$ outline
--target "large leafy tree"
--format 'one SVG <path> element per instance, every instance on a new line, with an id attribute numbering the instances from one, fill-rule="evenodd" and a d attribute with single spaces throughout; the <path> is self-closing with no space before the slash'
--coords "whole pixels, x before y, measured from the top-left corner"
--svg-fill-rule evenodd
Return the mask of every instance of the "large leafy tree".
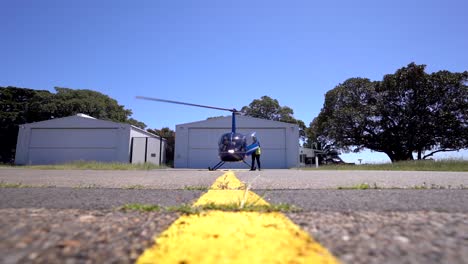
<path id="1" fill-rule="evenodd" d="M 440 101 L 431 106 L 437 118 L 434 122 L 440 122 L 435 126 L 436 132 L 436 138 L 434 145 L 438 149 L 426 155 L 426 157 L 440 151 L 450 151 L 457 150 L 468 147 L 468 87 L 467 83 L 468 79 L 468 72 L 460 73 L 453 73 L 446 71 L 440 71 L 430 75 L 430 81 L 437 89 L 436 96 Z"/>
<path id="2" fill-rule="evenodd" d="M 67 88 L 56 87 L 57 94 L 51 93 L 47 91 L 13 87 L 0 87 L 0 136 L 2 139 L 2 143 L 0 147 L 0 162 L 12 162 L 14 158 L 19 124 L 35 122 L 83 113 L 99 119 L 107 120 L 132 124 L 141 128 L 146 128 L 145 124 L 129 117 L 132 113 L 131 110 L 126 109 L 115 100 L 105 95 L 95 91 L 87 90 L 75 90 Z"/>
<path id="3" fill-rule="evenodd" d="M 255 99 L 248 106 L 244 106 L 240 111 L 249 116 L 265 119 L 277 121 L 289 123 L 298 124 L 301 129 L 305 129 L 305 124 L 303 121 L 295 119 L 293 116 L 294 112 L 293 109 L 287 106 L 281 106 L 278 101 L 278 100 L 270 98 L 269 96 L 263 96 L 259 99 Z"/>
<path id="4" fill-rule="evenodd" d="M 54 102 L 57 107 L 56 117 L 61 117 L 73 115 L 79 113 L 83 113 L 94 117 L 98 119 L 109 120 L 120 122 L 126 122 L 132 113 L 132 111 L 123 107 L 124 106 L 118 104 L 117 101 L 104 94 L 95 91 L 83 89 L 77 90 L 60 87 L 55 87 L 56 93 L 54 97 Z"/>
<path id="5" fill-rule="evenodd" d="M 0 162 L 9 163 L 13 162 L 15 153 L 18 131 L 19 125 L 22 124 L 49 119 L 54 108 L 50 103 L 53 95 L 48 91 L 27 89 L 12 87 L 0 87 L 0 136 L 1 140 L 0 149 Z"/>
<path id="6" fill-rule="evenodd" d="M 468 78 L 468 73 L 453 73 L 446 71 L 442 71 L 430 74 L 425 72 L 425 65 L 411 64 L 383 77 L 382 81 L 375 82 L 362 78 L 352 78 L 337 86 L 326 94 L 325 103 L 319 115 L 311 124 L 308 134 L 311 139 L 347 151 L 352 150 L 357 152 L 365 148 L 386 153 L 392 161 L 413 159 L 413 153 L 418 153 L 418 159 L 422 159 L 430 156 L 437 152 L 457 150 L 468 147 L 467 121 L 468 93 L 466 82 Z"/>

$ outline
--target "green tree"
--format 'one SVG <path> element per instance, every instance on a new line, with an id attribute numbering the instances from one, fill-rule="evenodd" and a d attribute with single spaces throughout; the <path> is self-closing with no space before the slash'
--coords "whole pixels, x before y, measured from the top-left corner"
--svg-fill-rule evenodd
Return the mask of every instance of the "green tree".
<path id="1" fill-rule="evenodd" d="M 55 113 L 56 117 L 64 117 L 74 115 L 78 113 L 83 113 L 99 119 L 108 120 L 119 122 L 126 122 L 132 113 L 131 110 L 126 109 L 121 105 L 118 104 L 116 100 L 112 99 L 108 96 L 95 91 L 84 89 L 74 89 L 59 87 L 55 87 L 56 93 L 54 97 L 54 102 L 58 108 Z"/>
<path id="2" fill-rule="evenodd" d="M 0 87 L 0 135 L 2 139 L 2 143 L 0 147 L 0 161 L 9 163 L 13 161 L 15 153 L 18 130 L 19 125 L 27 123 L 35 122 L 74 115 L 78 113 L 83 113 L 99 119 L 108 120 L 116 122 L 129 123 L 144 129 L 147 125 L 129 117 L 132 113 L 131 111 L 118 104 L 116 100 L 112 99 L 106 95 L 90 90 L 75 90 L 67 88 L 56 87 L 56 94 L 46 91 L 23 88 L 11 87 Z"/>
<path id="3" fill-rule="evenodd" d="M 145 129 L 147 125 L 130 117 L 133 112 L 129 109 L 125 109 L 123 105 L 119 105 L 117 101 L 102 93 L 95 91 L 84 89 L 74 89 L 59 87 L 55 87 L 56 93 L 53 98 L 52 104 L 55 106 L 54 117 L 64 117 L 74 115 L 81 113 L 91 116 L 98 119 L 106 120 L 123 123 L 127 123 Z"/>
<path id="4" fill-rule="evenodd" d="M 227 117 L 225 116 L 215 116 L 211 117 L 208 117 L 207 120 L 220 118 Z"/>
<path id="5" fill-rule="evenodd" d="M 147 128 L 146 127 L 146 124 L 137 120 L 133 118 L 129 118 L 125 123 L 127 123 L 140 128 L 143 129 Z"/>
<path id="6" fill-rule="evenodd" d="M 449 151 L 453 151 L 468 147 L 468 88 L 467 84 L 468 76 L 468 72 L 458 73 L 452 73 L 448 71 L 439 71 L 431 75 L 429 80 L 432 85 L 437 88 L 434 96 L 439 99 L 429 107 L 434 114 L 433 122 L 435 122 L 435 140 L 432 145 L 425 146 L 421 150 L 434 150 L 422 158 L 430 157 L 437 152 Z"/>
<path id="7" fill-rule="evenodd" d="M 247 115 L 252 117 L 265 119 L 283 122 L 297 124 L 299 125 L 300 129 L 304 130 L 306 127 L 304 122 L 300 120 L 295 119 L 292 114 L 294 114 L 293 109 L 287 106 L 281 106 L 278 101 L 267 96 L 263 96 L 259 99 L 255 99 L 247 106 L 242 107 L 241 112 Z"/>
<path id="8" fill-rule="evenodd" d="M 12 163 L 14 159 L 19 125 L 27 123 L 45 120 L 50 118 L 50 109 L 54 107 L 50 105 L 50 101 L 53 95 L 48 91 L 28 89 L 14 87 L 8 86 L 10 87 L 0 87 L 0 136 L 1 140 L 0 153 L 0 162 L 7 163 Z"/>
<path id="9" fill-rule="evenodd" d="M 467 140 L 467 103 L 468 93 L 466 84 L 468 73 L 453 73 L 446 71 L 429 74 L 425 73 L 425 65 L 417 65 L 412 63 L 391 74 L 385 75 L 382 81 L 372 83 L 369 79 L 359 78 L 352 78 L 337 86 L 326 94 L 325 103 L 318 117 L 313 120 L 308 131 L 309 138 L 319 141 L 325 145 L 330 145 L 346 151 L 352 150 L 358 152 L 365 148 L 386 153 L 392 161 L 413 159 L 413 153 L 418 153 L 418 159 L 426 158 L 439 151 L 451 151 L 468 147 Z M 423 156 L 426 151 L 431 152 Z"/>

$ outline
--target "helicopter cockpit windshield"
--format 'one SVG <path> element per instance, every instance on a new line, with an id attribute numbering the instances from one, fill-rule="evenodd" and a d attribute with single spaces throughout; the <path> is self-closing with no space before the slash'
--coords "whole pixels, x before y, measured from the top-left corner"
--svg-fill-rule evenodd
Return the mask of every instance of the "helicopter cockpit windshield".
<path id="1" fill-rule="evenodd" d="M 237 161 L 242 160 L 245 155 L 246 147 L 247 146 L 246 142 L 246 138 L 243 134 L 235 133 L 230 132 L 232 133 L 227 133 L 222 135 L 219 142 L 219 150 L 220 158 L 224 161 Z"/>

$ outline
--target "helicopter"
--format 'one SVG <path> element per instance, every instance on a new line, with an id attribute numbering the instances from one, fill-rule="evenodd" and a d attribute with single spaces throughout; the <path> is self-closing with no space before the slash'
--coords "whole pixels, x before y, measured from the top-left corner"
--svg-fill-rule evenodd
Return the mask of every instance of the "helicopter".
<path id="1" fill-rule="evenodd" d="M 245 156 L 252 154 L 255 150 L 259 148 L 258 143 L 254 143 L 250 145 L 247 145 L 247 138 L 245 135 L 236 132 L 236 115 L 243 113 L 235 109 L 224 108 L 204 105 L 190 103 L 170 100 L 149 97 L 143 96 L 136 96 L 137 99 L 140 99 L 153 101 L 191 106 L 196 107 L 206 108 L 224 111 L 228 111 L 232 113 L 232 125 L 231 132 L 225 133 L 221 136 L 218 142 L 218 152 L 220 160 L 216 165 L 212 167 L 207 167 L 211 172 L 220 168 L 227 162 L 242 162 L 250 167 L 249 163 L 245 161 Z M 255 137 L 255 132 L 250 136 Z"/>

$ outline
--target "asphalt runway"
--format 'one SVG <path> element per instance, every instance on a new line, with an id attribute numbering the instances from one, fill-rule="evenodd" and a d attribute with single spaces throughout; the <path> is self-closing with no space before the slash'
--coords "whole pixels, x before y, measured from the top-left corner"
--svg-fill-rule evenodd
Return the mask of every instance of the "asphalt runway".
<path id="1" fill-rule="evenodd" d="M 235 171 L 236 176 L 270 203 L 287 203 L 308 211 L 334 211 L 338 212 L 355 211 L 412 211 L 423 210 L 445 212 L 468 212 L 468 173 L 464 172 L 355 171 L 282 170 L 246 171 Z M 163 206 L 170 206 L 193 203 L 224 171 L 188 170 L 117 171 L 75 170 L 39 170 L 2 168 L 0 172 L 0 182 L 34 187 L 36 188 L 0 188 L 0 208 L 41 208 L 64 209 L 68 208 L 79 209 L 111 209 L 130 203 L 157 204 Z M 364 183 L 379 189 L 359 190 L 338 190 Z"/>
<path id="2" fill-rule="evenodd" d="M 320 211 L 343 212 L 366 211 L 378 212 L 395 211 L 403 212 L 414 211 L 430 211 L 454 213 L 459 212 L 468 213 L 468 190 L 398 190 L 386 189 L 384 190 L 252 190 L 271 204 L 286 204 L 293 205 L 305 211 Z M 164 206 L 175 206 L 183 204 L 190 204 L 200 197 L 204 191 L 190 190 L 136 190 L 101 188 L 88 188 L 84 189 L 64 187 L 57 187 L 53 188 L 0 188 L 0 209 L 11 208 L 37 208 L 60 209 L 84 209 L 88 210 L 115 209 L 121 206 L 132 203 L 149 204 Z"/>
<path id="3" fill-rule="evenodd" d="M 235 175 L 255 192 L 270 203 L 286 203 L 300 207 L 302 212 L 285 214 L 289 218 L 325 247 L 344 264 L 357 263 L 466 263 L 468 234 L 468 172 L 428 172 L 277 170 L 254 171 L 236 170 Z M 36 170 L 12 168 L 0 168 L 0 181 L 4 187 L 0 189 L 0 263 L 7 263 L 123 263 L 135 263 L 135 259 L 147 248 L 153 244 L 154 236 L 169 226 L 177 217 L 172 213 L 156 212 L 148 213 L 114 210 L 122 205 L 131 203 L 154 204 L 165 206 L 189 204 L 198 199 L 224 171 L 188 170 L 118 171 L 70 170 Z M 337 189 L 356 186 L 365 183 L 378 189 L 360 190 Z M 6 184 L 18 184 L 17 188 L 6 188 Z"/>
<path id="4" fill-rule="evenodd" d="M 260 171 L 234 170 L 237 177 L 254 189 L 276 190 L 291 189 L 336 189 L 340 187 L 350 187 L 365 183 L 382 188 L 413 188 L 417 187 L 436 188 L 446 188 L 457 189 L 468 188 L 468 172 L 442 172 L 420 171 L 336 171 L 314 170 L 267 170 Z M 184 169 L 176 169 L 141 171 L 71 170 L 37 170 L 17 168 L 0 168 L 0 182 L 7 183 L 20 183 L 25 185 L 82 188 L 87 187 L 112 188 L 129 188 L 135 186 L 154 189 L 186 189 L 202 187 L 209 187 L 217 177 L 223 175 L 225 171 L 190 170 Z"/>

